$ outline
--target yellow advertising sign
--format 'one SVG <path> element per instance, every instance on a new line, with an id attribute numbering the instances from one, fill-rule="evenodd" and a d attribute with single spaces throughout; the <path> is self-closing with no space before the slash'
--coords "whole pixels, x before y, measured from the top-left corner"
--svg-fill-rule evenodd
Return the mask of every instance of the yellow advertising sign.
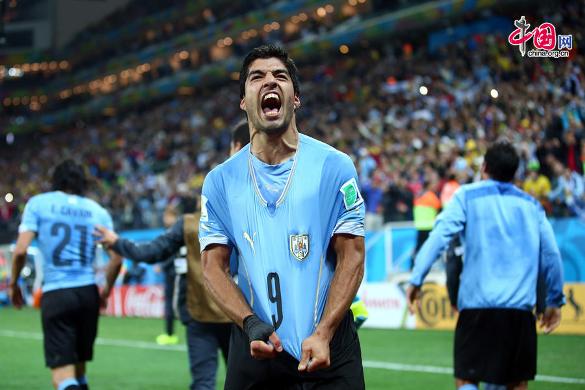
<path id="1" fill-rule="evenodd" d="M 416 329 L 454 329 L 457 321 L 457 313 L 452 309 L 447 292 L 446 286 L 433 283 L 426 283 L 422 286 L 421 295 L 421 299 L 420 306 L 416 314 Z"/>
<path id="2" fill-rule="evenodd" d="M 457 321 L 457 314 L 451 307 L 448 296 L 446 286 L 432 283 L 427 283 L 423 285 L 421 293 L 421 304 L 419 309 L 416 314 L 416 329 L 454 329 Z M 553 332 L 561 334 L 585 334 L 585 283 L 570 283 L 564 285 L 564 291 L 566 298 L 566 303 L 562 310 L 562 320 L 560 326 Z"/>
<path id="3" fill-rule="evenodd" d="M 562 317 L 560 326 L 553 332 L 556 333 L 585 334 L 585 283 L 564 284 L 564 292 L 566 299 L 566 303 L 562 309 Z"/>

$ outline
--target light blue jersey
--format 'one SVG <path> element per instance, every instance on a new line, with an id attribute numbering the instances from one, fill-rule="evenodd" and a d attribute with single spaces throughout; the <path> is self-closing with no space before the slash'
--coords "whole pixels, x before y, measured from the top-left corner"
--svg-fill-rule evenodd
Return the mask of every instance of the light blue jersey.
<path id="1" fill-rule="evenodd" d="M 33 197 L 27 202 L 19 228 L 19 232 L 31 231 L 36 232 L 39 248 L 44 257 L 43 269 L 44 279 L 42 291 L 45 292 L 57 289 L 77 287 L 95 284 L 94 260 L 96 251 L 93 235 L 94 226 L 99 224 L 113 231 L 113 225 L 111 217 L 107 211 L 93 200 L 59 191 L 40 194 Z"/>
<path id="2" fill-rule="evenodd" d="M 546 306 L 559 307 L 564 303 L 561 256 L 552 229 L 539 202 L 510 183 L 486 180 L 460 187 L 449 204 L 439 216 L 429 237 L 417 255 L 411 279 L 413 285 L 420 286 L 434 262 L 456 234 L 462 233 L 464 248 L 464 266 L 462 271 L 457 303 L 459 310 L 475 308 L 504 308 L 532 310 L 536 302 L 536 283 L 539 272 L 543 275 L 547 286 Z"/>
<path id="3" fill-rule="evenodd" d="M 267 323 L 273 324 L 287 352 L 300 360 L 302 341 L 312 334 L 322 315 L 336 263 L 336 253 L 329 247 L 331 236 L 340 233 L 364 236 L 364 203 L 357 186 L 357 174 L 352 161 L 348 156 L 323 143 L 301 134 L 297 151 L 290 168 L 282 167 L 288 178 L 282 189 L 278 188 L 279 198 L 270 204 L 262 195 L 258 182 L 266 183 L 270 177 L 270 168 L 260 172 L 248 145 L 231 158 L 211 171 L 205 179 L 202 196 L 202 208 L 199 235 L 202 252 L 209 244 L 222 244 L 234 247 L 238 254 L 238 283 L 247 301 L 256 315 Z M 277 175 L 274 179 L 278 185 L 281 169 L 275 169 Z"/>

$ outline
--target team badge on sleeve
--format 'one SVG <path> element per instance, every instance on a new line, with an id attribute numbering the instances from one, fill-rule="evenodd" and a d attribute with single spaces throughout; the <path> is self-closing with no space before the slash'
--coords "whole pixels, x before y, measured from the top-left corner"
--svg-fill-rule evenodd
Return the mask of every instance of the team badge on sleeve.
<path id="1" fill-rule="evenodd" d="M 343 195 L 343 199 L 346 210 L 349 210 L 362 203 L 363 199 L 357 185 L 355 178 L 352 178 L 346 182 L 341 186 L 340 191 Z"/>
<path id="2" fill-rule="evenodd" d="M 307 233 L 302 235 L 289 235 L 290 246 L 290 250 L 293 255 L 300 261 L 306 258 L 309 252 L 309 237 Z"/>

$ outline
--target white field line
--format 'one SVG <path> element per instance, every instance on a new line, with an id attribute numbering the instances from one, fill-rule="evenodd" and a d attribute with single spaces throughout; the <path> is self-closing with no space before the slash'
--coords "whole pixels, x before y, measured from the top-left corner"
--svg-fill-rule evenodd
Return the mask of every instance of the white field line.
<path id="1" fill-rule="evenodd" d="M 140 349 L 159 350 L 184 351 L 187 350 L 185 345 L 162 346 L 151 342 L 137 341 L 118 339 L 107 339 L 98 337 L 95 344 L 107 346 L 114 346 L 136 348 Z M 9 337 L 28 339 L 40 340 L 44 339 L 41 333 L 40 333 L 6 330 L 0 330 L 0 336 Z"/>
<path id="2" fill-rule="evenodd" d="M 362 365 L 367 368 L 373 368 L 390 370 L 395 371 L 403 371 L 412 372 L 429 373 L 453 375 L 453 369 L 450 367 L 444 367 L 420 365 L 416 365 L 397 363 L 364 360 Z M 537 375 L 535 381 L 543 382 L 577 384 L 585 384 L 585 378 L 577 378 L 563 377 L 544 375 Z"/>
<path id="3" fill-rule="evenodd" d="M 396 363 L 388 362 L 364 360 L 362 365 L 366 368 L 375 369 L 382 369 L 392 371 L 427 373 L 452 375 L 454 370 L 450 367 L 445 367 Z M 126 347 L 133 348 L 155 350 L 179 351 L 183 352 L 186 351 L 186 346 L 182 345 L 168 346 L 161 346 L 155 343 L 150 342 L 115 339 L 97 338 L 96 344 L 106 346 Z M 554 383 L 581 384 L 585 384 L 585 378 L 576 378 L 542 375 L 536 375 L 536 381 Z M 38 340 L 42 340 L 42 334 L 33 332 L 28 332 L 8 330 L 0 330 L 0 337 L 8 337 Z"/>

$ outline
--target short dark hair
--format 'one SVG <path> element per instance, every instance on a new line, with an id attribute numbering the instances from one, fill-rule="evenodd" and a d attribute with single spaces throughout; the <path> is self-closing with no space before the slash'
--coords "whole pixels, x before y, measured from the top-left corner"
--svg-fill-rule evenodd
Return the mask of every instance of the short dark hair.
<path id="1" fill-rule="evenodd" d="M 492 179 L 503 182 L 510 182 L 513 180 L 519 165 L 519 157 L 517 151 L 511 143 L 507 141 L 498 141 L 488 148 L 484 158 L 485 164 L 485 170 Z"/>
<path id="2" fill-rule="evenodd" d="M 272 44 L 263 45 L 253 49 L 246 55 L 241 68 L 239 81 L 240 85 L 240 98 L 245 97 L 245 83 L 248 76 L 249 68 L 252 62 L 258 59 L 276 58 L 282 61 L 286 68 L 292 81 L 295 95 L 299 96 L 300 94 L 298 70 L 293 60 L 289 56 L 287 51 L 283 47 Z"/>
<path id="3" fill-rule="evenodd" d="M 239 142 L 242 148 L 250 142 L 250 136 L 248 122 L 244 119 L 234 126 L 232 130 L 231 137 L 231 141 L 235 144 Z"/>
<path id="4" fill-rule="evenodd" d="M 71 193 L 79 195 L 83 195 L 87 188 L 88 184 L 88 179 L 87 179 L 84 167 L 71 159 L 67 159 L 56 166 L 53 173 L 52 180 L 52 184 L 53 190 Z"/>

